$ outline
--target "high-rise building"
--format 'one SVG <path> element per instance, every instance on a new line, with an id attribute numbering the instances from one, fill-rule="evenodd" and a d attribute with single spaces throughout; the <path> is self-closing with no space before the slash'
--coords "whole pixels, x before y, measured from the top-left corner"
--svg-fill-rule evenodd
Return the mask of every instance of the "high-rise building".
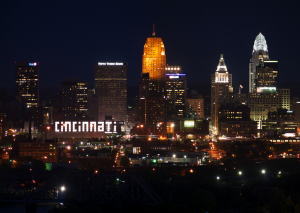
<path id="1" fill-rule="evenodd" d="M 155 32 L 153 32 L 152 37 L 147 38 L 147 40 L 144 46 L 144 52 L 142 60 L 142 76 L 140 77 L 139 104 L 140 102 L 139 111 L 139 117 L 140 123 L 149 126 L 155 126 L 157 122 L 165 119 L 165 95 L 166 73 L 166 60 L 165 49 L 164 44 L 161 38 L 155 36 Z"/>
<path id="2" fill-rule="evenodd" d="M 175 104 L 175 109 L 177 116 L 184 117 L 186 114 L 186 77 L 185 79 L 186 74 L 183 74 L 183 73 L 180 66 L 166 66 L 166 100 L 173 100 Z"/>
<path id="3" fill-rule="evenodd" d="M 255 90 L 257 86 L 256 82 L 257 76 L 257 68 L 264 60 L 268 60 L 269 58 L 268 47 L 264 36 L 260 33 L 256 36 L 256 37 L 253 48 L 252 57 L 250 60 L 249 69 L 249 93 L 254 92 L 254 88 Z"/>
<path id="4" fill-rule="evenodd" d="M 144 53 L 142 59 L 142 74 L 149 73 L 150 86 L 149 90 L 151 91 L 152 90 L 156 92 L 164 92 L 166 77 L 166 69 L 165 71 L 166 65 L 166 57 L 164 44 L 161 38 L 155 36 L 155 32 L 153 30 L 153 34 L 152 32 L 153 37 L 148 37 L 146 42 L 144 46 Z"/>
<path id="5" fill-rule="evenodd" d="M 105 116 L 112 116 L 114 120 L 118 121 L 122 121 L 126 122 L 127 112 L 127 63 L 119 62 L 96 62 L 95 65 L 95 93 L 98 97 L 98 120 L 105 120 Z"/>
<path id="6" fill-rule="evenodd" d="M 225 63 L 223 56 L 223 54 L 222 53 L 217 68 L 216 73 L 211 75 L 211 125 L 217 129 L 218 120 L 218 109 L 221 105 L 229 102 L 229 93 L 233 93 L 232 82 L 232 75 L 228 73 L 226 64 Z"/>
<path id="7" fill-rule="evenodd" d="M 88 115 L 88 98 L 87 94 L 88 90 L 87 87 L 87 82 L 79 81 L 77 79 L 69 78 L 71 79 L 66 79 L 66 81 L 62 82 L 62 116 L 65 117 L 87 117 Z"/>
<path id="8" fill-rule="evenodd" d="M 290 90 L 288 89 L 283 89 L 277 90 L 275 86 L 275 88 L 272 88 L 262 87 L 266 89 L 258 90 L 258 92 L 250 93 L 249 92 L 248 105 L 251 111 L 250 114 L 251 119 L 255 121 L 258 121 L 258 129 L 262 128 L 261 127 L 261 121 L 268 119 L 268 113 L 271 112 L 277 111 L 277 109 L 285 109 L 290 110 Z"/>
<path id="9" fill-rule="evenodd" d="M 18 101 L 26 104 L 28 108 L 31 107 L 37 107 L 39 104 L 39 62 L 27 63 L 29 62 L 15 62 L 15 88 L 16 98 Z"/>
<path id="10" fill-rule="evenodd" d="M 249 88 L 248 105 L 250 109 L 250 118 L 258 123 L 258 129 L 261 129 L 262 121 L 268 120 L 268 113 L 276 111 L 279 109 L 285 109 L 290 110 L 290 89 L 277 89 L 278 64 L 278 60 L 270 60 L 268 50 L 267 44 L 264 36 L 260 32 L 255 40 L 253 48 L 252 59 L 250 60 L 249 71 Z"/>
<path id="11" fill-rule="evenodd" d="M 204 118 L 204 101 L 203 97 L 197 94 L 197 91 L 192 91 L 192 92 L 188 98 L 187 97 L 187 101 L 186 114 L 191 118 L 197 118 L 203 120 Z"/>

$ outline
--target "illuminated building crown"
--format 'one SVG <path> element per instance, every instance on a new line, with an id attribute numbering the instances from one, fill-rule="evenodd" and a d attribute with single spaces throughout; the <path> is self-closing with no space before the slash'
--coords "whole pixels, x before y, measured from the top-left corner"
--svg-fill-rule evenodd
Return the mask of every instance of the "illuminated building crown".
<path id="1" fill-rule="evenodd" d="M 260 51 L 260 50 L 264 51 L 268 51 L 268 49 L 265 37 L 260 33 L 256 36 L 256 37 L 253 48 L 254 51 Z"/>
<path id="2" fill-rule="evenodd" d="M 217 72 L 227 72 L 227 67 L 224 60 L 223 55 L 224 54 L 221 54 L 218 66 L 217 67 L 216 73 Z"/>

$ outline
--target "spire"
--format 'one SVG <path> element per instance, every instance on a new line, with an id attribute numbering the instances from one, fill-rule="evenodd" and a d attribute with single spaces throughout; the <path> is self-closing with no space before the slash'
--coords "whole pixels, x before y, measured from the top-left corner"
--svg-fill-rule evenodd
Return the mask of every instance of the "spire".
<path id="1" fill-rule="evenodd" d="M 220 72 L 227 72 L 227 67 L 224 60 L 223 55 L 222 53 L 220 56 L 220 58 L 219 63 L 217 67 L 217 70 L 215 71 Z"/>
<path id="2" fill-rule="evenodd" d="M 268 49 L 265 37 L 261 34 L 261 31 L 256 37 L 253 48 L 254 51 L 258 51 L 260 50 L 264 51 L 268 51 Z"/>
<path id="3" fill-rule="evenodd" d="M 152 36 L 155 36 L 155 25 L 153 23 L 153 31 Z"/>

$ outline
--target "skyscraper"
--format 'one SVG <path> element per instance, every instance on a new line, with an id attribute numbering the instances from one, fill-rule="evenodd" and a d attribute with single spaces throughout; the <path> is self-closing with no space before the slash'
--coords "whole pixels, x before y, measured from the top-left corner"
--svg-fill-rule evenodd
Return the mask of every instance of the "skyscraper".
<path id="1" fill-rule="evenodd" d="M 29 62 L 15 62 L 15 88 L 16 98 L 18 101 L 26 104 L 28 108 L 31 107 L 37 107 L 39 104 L 39 62 L 27 63 Z"/>
<path id="2" fill-rule="evenodd" d="M 148 37 L 144 47 L 144 51 L 142 59 L 142 77 L 140 77 L 140 92 L 139 96 L 140 100 L 140 105 L 139 118 L 140 122 L 146 125 L 151 126 L 155 126 L 157 122 L 164 119 L 165 111 L 165 95 L 166 73 L 166 60 L 165 49 L 164 44 L 161 38 L 155 36 L 155 32 L 153 30 L 152 37 Z"/>
<path id="3" fill-rule="evenodd" d="M 257 68 L 264 60 L 268 60 L 269 58 L 268 48 L 265 37 L 260 33 L 256 36 L 253 47 L 252 58 L 250 59 L 249 70 L 249 93 L 253 92 L 256 88 L 257 86 L 256 82 L 257 76 Z"/>
<path id="4" fill-rule="evenodd" d="M 69 78 L 71 79 L 66 79 L 66 81 L 62 82 L 62 116 L 65 117 L 87 117 L 88 115 L 88 97 L 87 92 L 88 94 L 87 82 L 79 81 L 76 79 Z"/>
<path id="5" fill-rule="evenodd" d="M 98 97 L 98 120 L 105 120 L 105 116 L 113 116 L 114 120 L 119 121 L 126 121 L 127 113 L 127 63 L 119 62 L 100 62 L 95 64 L 95 93 Z"/>
<path id="6" fill-rule="evenodd" d="M 268 47 L 264 36 L 260 32 L 256 37 L 253 48 L 252 59 L 250 60 L 249 71 L 249 92 L 248 105 L 250 109 L 250 118 L 253 120 L 258 122 L 258 129 L 261 129 L 261 125 L 264 120 L 268 119 L 268 113 L 276 111 L 281 108 L 289 110 L 290 108 L 290 89 L 277 89 L 278 67 L 278 61 L 269 59 Z"/>
<path id="7" fill-rule="evenodd" d="M 186 77 L 185 79 L 186 74 L 183 73 L 180 66 L 166 66 L 166 100 L 173 100 L 175 104 L 175 110 L 177 115 L 183 118 L 186 114 Z"/>
<path id="8" fill-rule="evenodd" d="M 150 87 L 150 91 L 153 90 L 156 92 L 164 92 L 164 88 L 166 79 L 166 69 L 165 71 L 166 63 L 166 57 L 164 44 L 161 38 L 155 36 L 155 33 L 153 28 L 153 34 L 152 32 L 153 37 L 148 37 L 146 42 L 144 46 L 144 51 L 142 59 L 142 74 L 149 73 Z"/>
<path id="9" fill-rule="evenodd" d="M 211 125 L 217 129 L 218 109 L 222 103 L 223 104 L 230 102 L 229 101 L 229 93 L 233 93 L 232 82 L 232 75 L 228 73 L 226 64 L 225 63 L 223 56 L 223 54 L 222 53 L 217 68 L 216 73 L 211 75 Z"/>

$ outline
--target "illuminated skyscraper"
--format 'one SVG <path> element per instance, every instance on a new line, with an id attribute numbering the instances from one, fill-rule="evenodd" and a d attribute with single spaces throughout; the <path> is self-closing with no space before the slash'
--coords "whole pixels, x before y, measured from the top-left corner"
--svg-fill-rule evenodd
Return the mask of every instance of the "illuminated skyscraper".
<path id="1" fill-rule="evenodd" d="M 180 66 L 166 66 L 166 100 L 173 100 L 175 105 L 176 114 L 181 117 L 184 117 L 186 113 L 186 77 L 185 79 L 186 74 L 183 74 L 183 73 Z"/>
<path id="2" fill-rule="evenodd" d="M 144 53 L 142 59 L 142 77 L 140 77 L 140 90 L 139 99 L 140 97 L 139 118 L 140 122 L 148 126 L 155 126 L 158 121 L 164 120 L 165 110 L 165 95 L 166 73 L 166 61 L 165 48 L 162 39 L 155 36 L 155 31 L 152 32 L 153 37 L 149 37 L 146 42 L 144 46 Z"/>
<path id="3" fill-rule="evenodd" d="M 290 89 L 277 89 L 278 65 L 278 61 L 269 59 L 268 47 L 264 36 L 260 32 L 256 38 L 254 43 L 252 57 L 250 61 L 249 68 L 249 88 L 248 105 L 250 109 L 250 118 L 253 120 L 258 122 L 258 129 L 261 129 L 261 125 L 264 120 L 268 119 L 268 113 L 273 112 L 281 108 L 289 110 L 290 108 Z"/>
<path id="4" fill-rule="evenodd" d="M 269 58 L 268 47 L 264 36 L 260 33 L 256 36 L 253 47 L 252 58 L 250 59 L 249 70 L 249 93 L 254 92 L 254 88 L 255 90 L 257 86 L 256 82 L 257 76 L 257 67 L 261 64 L 262 64 L 264 60 L 268 60 Z"/>
<path id="5" fill-rule="evenodd" d="M 37 107 L 39 104 L 39 62 L 30 63 L 26 62 L 15 62 L 15 88 L 16 98 L 18 101 L 26 104 L 28 108 L 31 107 Z"/>
<path id="6" fill-rule="evenodd" d="M 223 56 L 223 54 L 222 53 L 217 68 L 216 73 L 211 75 L 211 125 L 217 129 L 218 120 L 218 110 L 221 104 L 224 104 L 229 102 L 229 93 L 233 93 L 232 82 L 232 75 L 228 73 L 226 64 L 225 63 Z"/>
<path id="7" fill-rule="evenodd" d="M 161 38 L 155 36 L 155 32 L 153 31 L 152 35 L 154 36 L 152 37 L 148 37 L 146 42 L 144 46 L 144 52 L 142 60 L 142 74 L 150 73 L 149 74 L 150 86 L 149 91 L 153 90 L 157 92 L 164 92 L 164 88 L 166 79 L 166 70 L 165 72 L 166 64 L 166 57 L 164 44 Z"/>
<path id="8" fill-rule="evenodd" d="M 100 62 L 95 64 L 95 93 L 98 97 L 98 118 L 101 122 L 101 120 L 105 120 L 105 116 L 112 116 L 115 121 L 126 121 L 127 113 L 127 63 L 111 62 Z"/>

